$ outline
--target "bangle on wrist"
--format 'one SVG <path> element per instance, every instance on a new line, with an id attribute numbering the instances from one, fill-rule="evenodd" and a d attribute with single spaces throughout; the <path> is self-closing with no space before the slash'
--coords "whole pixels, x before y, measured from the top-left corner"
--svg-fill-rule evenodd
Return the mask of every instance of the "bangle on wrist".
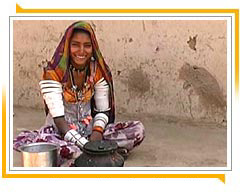
<path id="1" fill-rule="evenodd" d="M 92 130 L 95 131 L 99 131 L 97 132 L 103 133 L 103 129 L 104 130 L 102 127 L 98 126 L 94 126 Z"/>

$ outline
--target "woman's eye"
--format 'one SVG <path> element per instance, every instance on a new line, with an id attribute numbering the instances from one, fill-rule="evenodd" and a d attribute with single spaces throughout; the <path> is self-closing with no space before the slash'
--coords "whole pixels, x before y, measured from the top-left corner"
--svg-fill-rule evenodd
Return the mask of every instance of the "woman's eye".
<path id="1" fill-rule="evenodd" d="M 72 43 L 71 46 L 78 47 L 78 44 L 74 43 Z"/>
<path id="2" fill-rule="evenodd" d="M 86 48 L 88 48 L 92 47 L 92 45 L 85 45 Z"/>

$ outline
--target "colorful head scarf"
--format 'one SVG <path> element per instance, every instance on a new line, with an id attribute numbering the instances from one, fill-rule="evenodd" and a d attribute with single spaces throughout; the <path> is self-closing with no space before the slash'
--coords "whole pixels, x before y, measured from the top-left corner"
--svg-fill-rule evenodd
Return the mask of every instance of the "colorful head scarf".
<path id="1" fill-rule="evenodd" d="M 93 50 L 93 55 L 101 71 L 103 76 L 108 83 L 110 88 L 110 103 L 111 109 L 109 115 L 109 122 L 112 123 L 114 122 L 115 116 L 114 96 L 113 85 L 112 76 L 110 70 L 103 57 L 99 49 L 99 47 L 96 39 L 95 34 L 90 24 L 86 22 L 83 21 L 79 21 L 74 23 L 67 28 L 63 37 L 55 51 L 55 52 L 51 60 L 48 64 L 44 71 L 49 70 L 54 70 L 54 71 L 57 75 L 59 79 L 59 82 L 64 83 L 66 83 L 68 79 L 69 57 L 69 47 L 70 39 L 73 33 L 74 29 L 81 29 L 86 31 L 89 32 Z"/>

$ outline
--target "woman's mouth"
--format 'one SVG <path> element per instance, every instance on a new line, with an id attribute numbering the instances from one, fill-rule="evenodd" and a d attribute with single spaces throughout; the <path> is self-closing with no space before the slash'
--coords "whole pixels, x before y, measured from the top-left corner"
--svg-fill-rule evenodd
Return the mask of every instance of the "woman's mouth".
<path id="1" fill-rule="evenodd" d="M 85 56 L 75 56 L 79 59 L 85 59 Z"/>

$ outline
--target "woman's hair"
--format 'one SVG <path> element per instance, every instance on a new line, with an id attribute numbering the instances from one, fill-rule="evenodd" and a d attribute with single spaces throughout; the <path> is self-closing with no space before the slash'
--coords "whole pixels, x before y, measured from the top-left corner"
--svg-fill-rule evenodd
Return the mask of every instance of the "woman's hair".
<path id="1" fill-rule="evenodd" d="M 88 31 L 84 29 L 79 28 L 75 28 L 73 31 L 72 36 L 76 33 L 83 33 L 89 35 L 89 38 L 91 36 L 89 31 Z"/>

